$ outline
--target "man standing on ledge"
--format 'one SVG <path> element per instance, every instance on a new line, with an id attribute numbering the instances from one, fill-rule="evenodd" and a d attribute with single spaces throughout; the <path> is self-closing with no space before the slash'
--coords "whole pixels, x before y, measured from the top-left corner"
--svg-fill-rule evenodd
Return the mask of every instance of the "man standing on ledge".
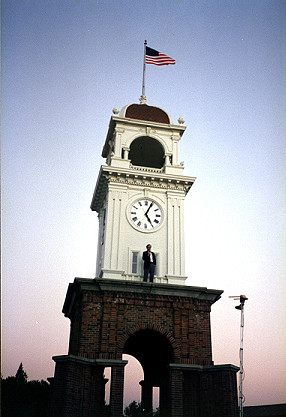
<path id="1" fill-rule="evenodd" d="M 143 256 L 142 258 L 144 262 L 144 282 L 147 282 L 148 274 L 150 274 L 150 282 L 153 282 L 154 275 L 156 262 L 156 258 L 155 253 L 151 251 L 151 246 L 149 243 L 146 247 L 147 249 L 148 250 L 143 252 Z"/>

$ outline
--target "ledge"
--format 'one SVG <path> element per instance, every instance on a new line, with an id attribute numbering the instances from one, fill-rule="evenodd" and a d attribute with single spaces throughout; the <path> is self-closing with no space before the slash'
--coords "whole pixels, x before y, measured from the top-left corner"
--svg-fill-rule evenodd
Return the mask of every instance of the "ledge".
<path id="1" fill-rule="evenodd" d="M 62 312 L 63 312 L 66 317 L 69 317 L 73 304 L 77 295 L 83 290 L 102 292 L 107 291 L 128 293 L 169 296 L 174 297 L 182 297 L 200 300 L 206 300 L 211 301 L 212 304 L 221 298 L 223 290 L 209 289 L 205 287 L 200 287 L 183 285 L 136 282 L 138 281 L 128 281 L 116 279 L 98 278 L 93 279 L 87 278 L 75 278 L 73 283 L 70 283 L 68 289 Z"/>
<path id="2" fill-rule="evenodd" d="M 56 363 L 61 362 L 73 362 L 86 364 L 91 365 L 109 367 L 116 366 L 120 366 L 125 367 L 125 365 L 129 362 L 126 360 L 104 359 L 91 359 L 73 355 L 62 355 L 58 356 L 53 356 L 52 358 Z"/>
<path id="3" fill-rule="evenodd" d="M 238 372 L 240 368 L 234 365 L 230 364 L 209 365 L 205 366 L 190 364 L 178 364 L 172 363 L 170 364 L 169 365 L 170 369 L 173 369 L 185 371 L 193 371 L 200 372 L 209 371 L 213 372 L 220 371 L 227 371 Z"/>
<path id="4" fill-rule="evenodd" d="M 74 355 L 61 355 L 59 356 L 53 356 L 52 358 L 56 363 L 63 362 L 74 362 L 88 365 L 101 366 L 107 367 L 118 366 L 126 367 L 128 360 L 104 359 L 91 359 Z M 234 365 L 230 364 L 209 365 L 205 366 L 190 364 L 170 363 L 169 366 L 171 370 L 177 370 L 199 372 L 208 372 L 227 371 L 238 372 L 240 368 Z"/>

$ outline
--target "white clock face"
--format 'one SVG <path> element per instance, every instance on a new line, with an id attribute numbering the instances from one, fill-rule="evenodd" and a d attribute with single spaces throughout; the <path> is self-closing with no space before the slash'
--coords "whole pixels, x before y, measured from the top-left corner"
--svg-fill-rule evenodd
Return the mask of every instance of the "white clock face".
<path id="1" fill-rule="evenodd" d="M 157 228 L 161 225 L 163 218 L 163 214 L 162 210 L 159 205 L 152 200 L 147 198 L 146 198 L 135 201 L 130 208 L 130 219 L 132 224 L 137 228 L 141 230 L 147 231 L 151 231 Z"/>

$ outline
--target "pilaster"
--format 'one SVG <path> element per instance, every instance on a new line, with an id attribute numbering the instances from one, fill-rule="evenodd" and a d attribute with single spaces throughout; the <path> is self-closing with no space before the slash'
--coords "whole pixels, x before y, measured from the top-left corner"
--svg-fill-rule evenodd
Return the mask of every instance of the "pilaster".
<path id="1" fill-rule="evenodd" d="M 181 369 L 171 368 L 170 371 L 170 400 L 171 416 L 174 417 L 184 417 L 183 396 L 183 372 Z"/>
<path id="2" fill-rule="evenodd" d="M 125 364 L 120 364 L 112 366 L 111 377 L 110 400 L 110 417 L 122 417 L 123 403 L 124 378 L 124 368 Z"/>

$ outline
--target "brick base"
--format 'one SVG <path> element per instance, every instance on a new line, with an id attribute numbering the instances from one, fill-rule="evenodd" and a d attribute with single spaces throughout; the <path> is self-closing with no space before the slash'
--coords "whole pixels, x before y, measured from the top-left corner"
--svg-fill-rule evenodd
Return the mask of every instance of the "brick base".
<path id="1" fill-rule="evenodd" d="M 101 417 L 103 408 L 105 387 L 104 367 L 111 367 L 110 417 L 122 417 L 123 402 L 124 367 L 127 362 L 121 360 L 124 353 L 130 354 L 137 358 L 143 367 L 144 379 L 141 383 L 142 387 L 143 402 L 149 410 L 152 386 L 160 386 L 160 407 L 163 417 L 236 417 L 237 407 L 236 367 L 231 365 L 213 366 L 211 347 L 210 312 L 212 304 L 219 299 L 222 291 L 196 287 L 132 282 L 102 279 L 75 279 L 74 283 L 69 286 L 63 310 L 65 316 L 70 318 L 71 324 L 69 355 L 54 358 L 56 365 L 55 376 L 53 380 L 50 407 L 50 416 L 75 417 Z"/>

